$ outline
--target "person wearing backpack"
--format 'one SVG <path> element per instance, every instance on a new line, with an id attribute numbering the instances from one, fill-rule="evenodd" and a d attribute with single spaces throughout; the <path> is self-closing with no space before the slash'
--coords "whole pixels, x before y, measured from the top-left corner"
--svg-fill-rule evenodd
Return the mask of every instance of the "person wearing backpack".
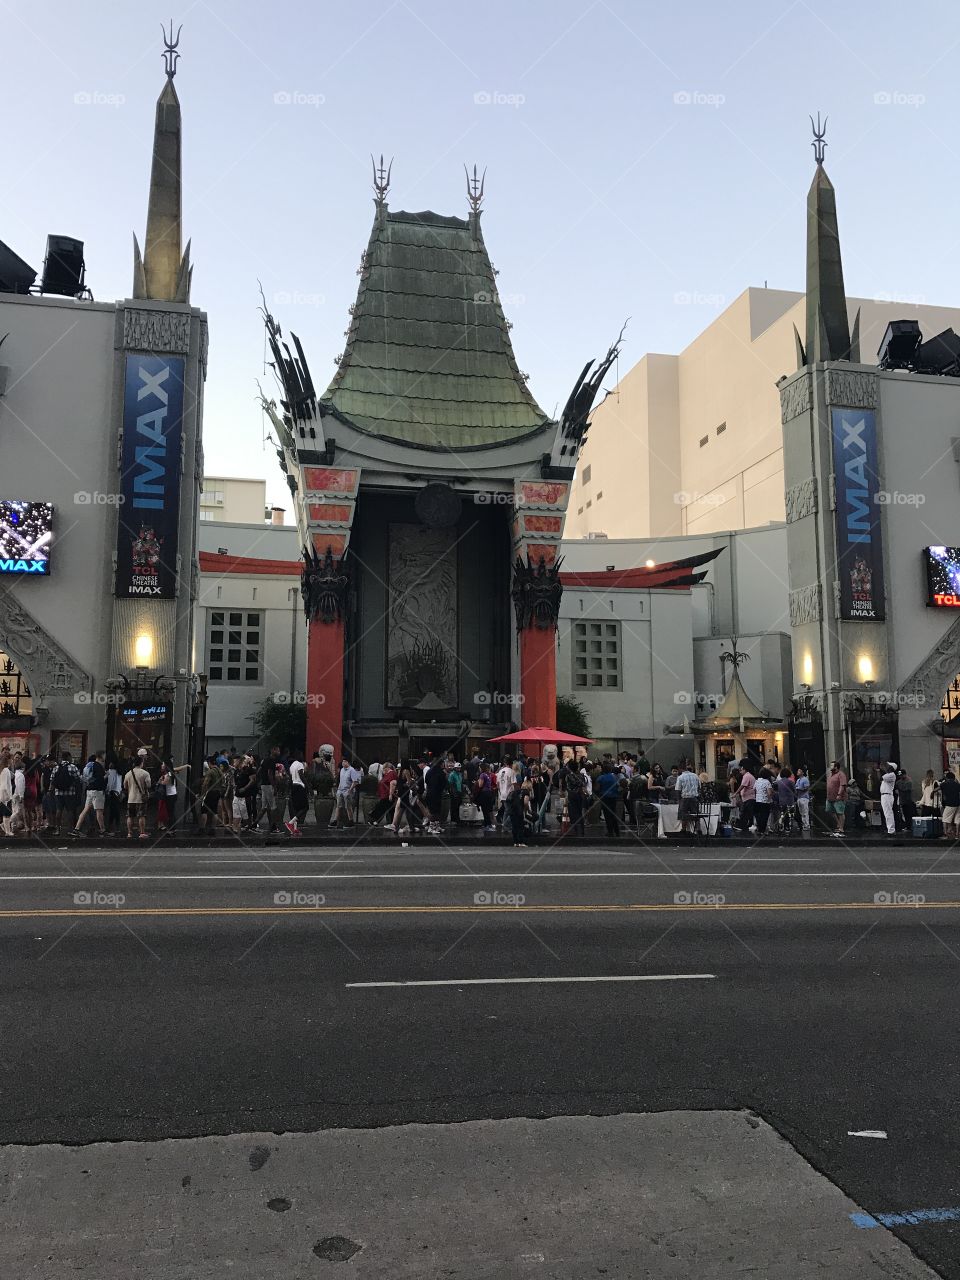
<path id="1" fill-rule="evenodd" d="M 77 808 L 77 791 L 81 784 L 80 772 L 73 763 L 71 753 L 64 751 L 53 775 L 54 809 L 53 830 L 55 834 L 60 834 L 64 821 L 72 828 Z"/>
<path id="2" fill-rule="evenodd" d="M 96 753 L 85 770 L 86 778 L 86 792 L 84 805 L 70 833 L 75 839 L 81 837 L 83 824 L 88 814 L 92 811 L 101 835 L 105 834 L 105 814 L 106 773 L 103 753 Z"/>
<path id="3" fill-rule="evenodd" d="M 486 833 L 496 831 L 493 814 L 495 780 L 490 767 L 482 762 L 474 787 L 474 797 L 482 815 L 483 829 Z"/>
<path id="4" fill-rule="evenodd" d="M 576 835 L 584 836 L 584 826 L 583 822 L 585 785 L 584 776 L 575 758 L 571 757 L 568 761 L 562 774 L 562 783 L 566 798 L 569 822 L 569 833 Z"/>
<path id="5" fill-rule="evenodd" d="M 124 777 L 123 786 L 127 799 L 127 836 L 132 839 L 134 834 L 134 822 L 138 825 L 139 838 L 144 841 L 148 838 L 146 827 L 146 813 L 152 782 L 149 772 L 138 762 L 131 767 Z"/>

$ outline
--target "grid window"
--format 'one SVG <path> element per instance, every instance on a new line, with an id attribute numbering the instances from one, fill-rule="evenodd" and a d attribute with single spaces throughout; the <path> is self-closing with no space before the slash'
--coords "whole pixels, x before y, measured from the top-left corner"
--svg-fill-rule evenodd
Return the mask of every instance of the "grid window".
<path id="1" fill-rule="evenodd" d="M 572 624 L 572 677 L 574 689 L 608 689 L 613 690 L 622 688 L 620 656 L 621 639 L 619 622 L 597 622 L 577 621 Z"/>
<path id="2" fill-rule="evenodd" d="M 263 682 L 262 639 L 263 616 L 261 612 L 227 612 L 209 611 L 207 633 L 207 671 L 211 683 L 234 683 L 259 684 Z"/>

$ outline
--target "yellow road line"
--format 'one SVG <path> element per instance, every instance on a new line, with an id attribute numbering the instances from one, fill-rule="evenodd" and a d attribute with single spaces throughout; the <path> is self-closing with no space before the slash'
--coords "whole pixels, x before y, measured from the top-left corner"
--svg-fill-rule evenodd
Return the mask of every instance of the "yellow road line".
<path id="1" fill-rule="evenodd" d="M 404 906 L 330 906 L 302 907 L 273 906 L 253 907 L 88 907 L 37 909 L 0 909 L 0 919 L 68 918 L 132 916 L 136 917 L 231 916 L 263 916 L 371 914 L 452 914 L 505 915 L 529 913 L 652 913 L 675 912 L 686 913 L 788 911 L 821 912 L 843 910 L 907 911 L 960 908 L 960 900 L 913 903 L 837 902 L 829 903 L 617 904 L 589 904 L 498 906 L 475 905 L 461 906 L 422 905 Z"/>

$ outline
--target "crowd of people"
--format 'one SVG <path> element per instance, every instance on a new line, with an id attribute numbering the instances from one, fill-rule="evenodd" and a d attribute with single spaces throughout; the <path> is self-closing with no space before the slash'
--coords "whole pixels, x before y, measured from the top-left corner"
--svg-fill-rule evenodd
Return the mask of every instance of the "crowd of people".
<path id="1" fill-rule="evenodd" d="M 335 830 L 364 823 L 396 833 L 438 834 L 471 823 L 490 833 L 510 833 L 514 847 L 524 847 L 528 836 L 548 830 L 582 836 L 588 814 L 601 818 L 608 837 L 656 819 L 658 805 L 676 805 L 679 829 L 691 833 L 711 824 L 710 812 L 719 800 L 728 805 L 731 828 L 748 838 L 809 832 L 811 825 L 811 781 L 806 769 L 748 757 L 728 762 L 726 783 L 720 786 L 684 758 L 668 770 L 642 755 L 624 752 L 599 757 L 488 758 L 475 749 L 463 763 L 452 755 L 368 764 L 346 757 L 335 761 L 332 746 L 321 747 L 307 763 L 300 753 L 274 746 L 263 754 L 231 751 L 214 753 L 204 761 L 195 796 L 187 789 L 188 766 L 158 759 L 143 748 L 120 759 L 95 752 L 84 762 L 73 760 L 70 753 L 33 757 L 21 752 L 0 751 L 0 830 L 8 836 L 88 834 L 146 840 L 152 833 L 194 826 L 205 835 L 221 832 L 302 835 L 312 806 L 315 827 Z M 860 783 L 835 760 L 826 774 L 826 813 L 835 837 L 872 823 L 875 811 L 887 835 L 910 828 L 914 815 L 941 817 L 945 838 L 960 838 L 960 783 L 951 770 L 926 773 L 915 799 L 913 779 L 895 762 L 883 762 Z"/>

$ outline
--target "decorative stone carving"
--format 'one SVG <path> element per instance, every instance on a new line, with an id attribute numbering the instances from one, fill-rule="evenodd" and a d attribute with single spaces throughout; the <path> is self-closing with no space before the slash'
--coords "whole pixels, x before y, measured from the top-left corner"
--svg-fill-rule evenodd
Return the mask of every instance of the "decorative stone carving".
<path id="1" fill-rule="evenodd" d="M 208 330 L 208 325 L 206 321 L 202 321 L 200 325 L 199 342 L 199 358 L 202 376 L 205 381 L 207 374 L 208 350 L 208 343 L 209 339 Z"/>
<path id="2" fill-rule="evenodd" d="M 512 594 L 518 631 L 533 627 L 542 630 L 555 629 L 558 623 L 559 611 L 563 590 L 559 572 L 562 557 L 558 558 L 553 565 L 548 565 L 542 555 L 536 563 L 528 558 L 526 564 L 519 555 L 515 562 Z"/>
<path id="3" fill-rule="evenodd" d="M 812 476 L 786 490 L 785 498 L 786 518 L 787 523 L 791 523 L 805 517 L 816 513 L 818 508 L 817 493 L 817 479 Z"/>
<path id="4" fill-rule="evenodd" d="M 827 370 L 827 400 L 828 404 L 856 408 L 876 408 L 878 404 L 878 377 L 875 373 L 838 369 L 834 367 Z"/>
<path id="5" fill-rule="evenodd" d="M 91 683 L 91 677 L 82 667 L 32 616 L 23 606 L 10 589 L 0 589 L 0 646 L 21 669 L 28 680 L 34 700 L 42 697 L 88 691 Z"/>
<path id="6" fill-rule="evenodd" d="M 941 704 L 943 695 L 960 671 L 960 618 L 958 618 L 913 672 L 898 688 L 898 702 L 908 706 L 938 708 Z"/>
<path id="7" fill-rule="evenodd" d="M 188 313 L 129 308 L 123 311 L 123 348 L 151 352 L 172 352 L 185 354 L 189 352 L 191 317 Z"/>
<path id="8" fill-rule="evenodd" d="M 811 408 L 811 380 L 810 375 L 806 374 L 782 387 L 780 391 L 781 413 L 781 420 L 784 425 L 789 421 L 799 416 Z"/>
<path id="9" fill-rule="evenodd" d="M 816 583 L 789 592 L 790 625 L 796 627 L 820 619 L 822 615 L 820 584 Z"/>
<path id="10" fill-rule="evenodd" d="M 349 571 L 345 568 L 343 560 L 335 560 L 329 547 L 322 560 L 315 552 L 310 557 L 306 556 L 301 579 L 301 589 L 307 621 L 321 621 L 329 624 L 343 619 L 349 583 Z"/>

